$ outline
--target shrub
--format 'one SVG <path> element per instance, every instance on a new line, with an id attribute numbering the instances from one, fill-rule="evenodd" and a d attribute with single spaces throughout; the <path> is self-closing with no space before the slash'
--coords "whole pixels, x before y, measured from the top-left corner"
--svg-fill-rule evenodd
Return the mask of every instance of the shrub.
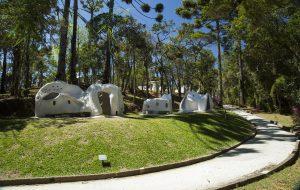
<path id="1" fill-rule="evenodd" d="M 272 97 L 274 108 L 275 106 L 276 111 L 278 111 L 281 113 L 286 113 L 290 112 L 290 95 L 291 93 L 289 89 L 288 90 L 289 83 L 285 76 L 281 76 L 277 78 L 272 86 L 270 94 L 271 98 Z"/>

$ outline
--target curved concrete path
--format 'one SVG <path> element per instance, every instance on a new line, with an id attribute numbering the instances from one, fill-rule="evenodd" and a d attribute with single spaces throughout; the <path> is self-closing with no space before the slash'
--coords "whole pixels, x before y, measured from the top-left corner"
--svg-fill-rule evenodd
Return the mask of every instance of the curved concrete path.
<path id="1" fill-rule="evenodd" d="M 234 110 L 235 113 L 258 125 L 258 135 L 253 139 L 233 150 L 211 160 L 181 168 L 173 169 L 160 172 L 136 176 L 120 178 L 81 182 L 62 183 L 38 185 L 2 187 L 1 189 L 26 189 L 31 190 L 35 189 L 42 190 L 48 189 L 67 190 L 73 190 L 80 189 L 85 190 L 89 189 L 93 190 L 97 189 L 106 190 L 156 190 L 160 189 L 167 190 L 186 190 L 213 189 L 223 187 L 244 177 L 257 172 L 267 172 L 269 167 L 277 165 L 283 161 L 291 154 L 295 147 L 296 143 L 296 138 L 290 133 L 280 130 L 274 126 L 258 117 L 239 110 Z"/>

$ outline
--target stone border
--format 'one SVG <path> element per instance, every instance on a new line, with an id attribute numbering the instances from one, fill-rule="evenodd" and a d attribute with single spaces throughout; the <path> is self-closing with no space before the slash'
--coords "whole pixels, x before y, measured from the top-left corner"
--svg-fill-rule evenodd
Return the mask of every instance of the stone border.
<path id="1" fill-rule="evenodd" d="M 145 174 L 157 172 L 187 166 L 198 163 L 206 161 L 212 159 L 233 149 L 234 149 L 255 137 L 257 133 L 256 127 L 252 124 L 253 134 L 244 140 L 233 146 L 222 150 L 216 153 L 209 155 L 188 160 L 175 163 L 167 164 L 151 167 L 145 168 L 141 168 L 133 170 L 121 172 L 112 173 L 96 174 L 87 175 L 69 176 L 60 176 L 46 177 L 28 178 L 12 179 L 0 180 L 0 187 L 3 186 L 29 185 L 38 184 L 60 183 L 65 182 L 70 182 L 85 181 L 105 179 L 114 178 L 126 177 Z"/>
<path id="2" fill-rule="evenodd" d="M 298 139 L 294 148 L 294 149 L 290 155 L 283 161 L 280 164 L 267 169 L 265 170 L 269 170 L 268 172 L 264 172 L 264 169 L 261 170 L 253 173 L 249 175 L 245 176 L 241 179 L 221 187 L 215 188 L 218 190 L 230 190 L 236 188 L 241 187 L 245 185 L 249 184 L 267 177 L 274 173 L 284 169 L 285 168 L 292 165 L 297 161 L 300 151 L 300 142 Z"/>

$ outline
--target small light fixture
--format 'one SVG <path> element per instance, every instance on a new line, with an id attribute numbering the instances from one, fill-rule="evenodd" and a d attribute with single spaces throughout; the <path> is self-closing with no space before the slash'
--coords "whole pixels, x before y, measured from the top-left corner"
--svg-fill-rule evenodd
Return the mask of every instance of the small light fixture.
<path id="1" fill-rule="evenodd" d="M 99 155 L 99 160 L 102 161 L 107 161 L 107 156 L 105 155 Z"/>
<path id="2" fill-rule="evenodd" d="M 98 158 L 101 162 L 103 167 L 111 167 L 111 163 L 108 161 L 107 156 L 108 155 L 99 155 Z"/>

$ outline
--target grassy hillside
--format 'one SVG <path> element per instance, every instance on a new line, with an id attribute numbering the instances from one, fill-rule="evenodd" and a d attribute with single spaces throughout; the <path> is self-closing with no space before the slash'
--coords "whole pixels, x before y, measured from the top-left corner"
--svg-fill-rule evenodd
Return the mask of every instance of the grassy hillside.
<path id="1" fill-rule="evenodd" d="M 2 179 L 24 177 L 89 174 L 94 174 L 121 171 L 179 161 L 210 154 L 217 151 L 237 143 L 250 135 L 251 131 L 248 122 L 241 118 L 234 115 L 229 115 L 226 120 L 220 112 L 213 112 L 208 114 L 191 114 L 155 117 L 145 117 L 133 114 L 118 118 L 83 118 L 45 119 L 19 119 L 13 118 L 0 119 L 0 175 Z M 98 154 L 106 154 L 111 162 L 111 168 L 103 168 L 98 160 Z"/>

